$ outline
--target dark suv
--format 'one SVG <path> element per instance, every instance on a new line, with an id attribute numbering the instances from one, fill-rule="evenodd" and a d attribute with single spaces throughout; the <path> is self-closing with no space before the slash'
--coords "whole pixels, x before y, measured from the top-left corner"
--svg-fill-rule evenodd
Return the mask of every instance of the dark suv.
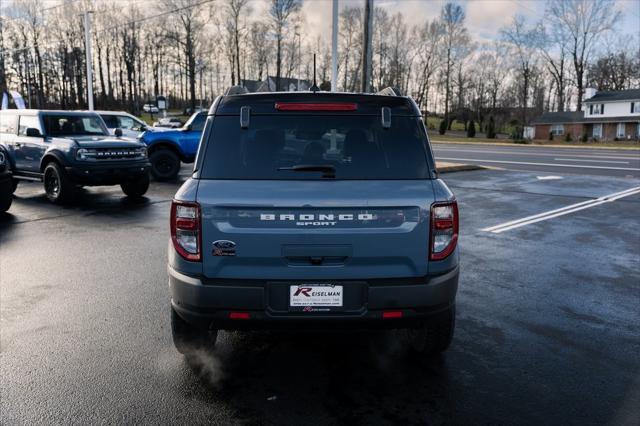
<path id="1" fill-rule="evenodd" d="M 214 343 L 218 330 L 255 329 L 360 329 L 383 328 L 402 329 L 415 349 L 424 354 L 444 351 L 451 342 L 455 321 L 455 299 L 458 282 L 458 210 L 454 195 L 437 175 L 434 158 L 420 111 L 411 98 L 401 96 L 336 93 L 291 92 L 219 96 L 209 112 L 192 177 L 183 184 L 172 202 L 168 269 L 172 304 L 172 326 L 174 342 L 180 353 Z"/>
<path id="2" fill-rule="evenodd" d="M 12 175 L 8 168 L 8 160 L 6 154 L 4 150 L 0 148 L 0 213 L 6 212 L 10 207 L 12 203 L 13 185 L 12 179 Z"/>
<path id="3" fill-rule="evenodd" d="M 49 111 L 39 110 L 2 110 L 0 114 L 0 147 L 7 155 L 10 168 L 13 173 L 13 191 L 19 180 L 43 181 L 46 194 L 51 201 L 61 203 L 73 198 L 77 186 L 120 185 L 125 194 L 132 197 L 139 197 L 146 193 L 149 185 L 149 165 L 145 145 L 134 141 L 111 136 L 101 118 L 94 112 Z"/>

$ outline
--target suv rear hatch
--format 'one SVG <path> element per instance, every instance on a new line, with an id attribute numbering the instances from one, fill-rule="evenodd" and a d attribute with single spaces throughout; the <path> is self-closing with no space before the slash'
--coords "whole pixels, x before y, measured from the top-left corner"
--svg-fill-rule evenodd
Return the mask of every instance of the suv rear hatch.
<path id="1" fill-rule="evenodd" d="M 199 166 L 199 183 L 197 197 L 202 217 L 202 261 L 205 276 L 212 279 L 271 280 L 368 280 L 380 278 L 422 277 L 428 273 L 429 211 L 434 199 L 432 181 L 432 161 L 421 117 L 409 114 L 392 116 L 391 128 L 384 128 L 380 114 L 358 114 L 357 108 L 352 112 L 315 113 L 285 112 L 252 115 L 248 126 L 241 128 L 238 115 L 216 115 Z"/>

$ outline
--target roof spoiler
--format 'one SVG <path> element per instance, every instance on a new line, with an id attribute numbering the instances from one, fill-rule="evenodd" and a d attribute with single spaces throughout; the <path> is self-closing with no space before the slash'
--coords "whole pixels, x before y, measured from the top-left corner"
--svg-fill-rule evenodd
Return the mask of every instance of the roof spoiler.
<path id="1" fill-rule="evenodd" d="M 225 93 L 226 96 L 231 95 L 237 95 L 250 93 L 246 87 L 236 85 L 228 88 Z"/>
<path id="2" fill-rule="evenodd" d="M 403 95 L 400 89 L 396 87 L 387 87 L 375 93 L 378 95 L 391 96 L 403 96 Z"/>

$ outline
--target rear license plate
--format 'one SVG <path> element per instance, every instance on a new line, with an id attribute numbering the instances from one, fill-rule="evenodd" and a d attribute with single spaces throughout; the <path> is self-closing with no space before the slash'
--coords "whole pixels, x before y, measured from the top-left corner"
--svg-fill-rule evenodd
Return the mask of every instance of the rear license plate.
<path id="1" fill-rule="evenodd" d="M 323 284 L 307 284 L 303 285 L 290 285 L 290 307 L 343 307 L 343 286 L 339 285 Z"/>

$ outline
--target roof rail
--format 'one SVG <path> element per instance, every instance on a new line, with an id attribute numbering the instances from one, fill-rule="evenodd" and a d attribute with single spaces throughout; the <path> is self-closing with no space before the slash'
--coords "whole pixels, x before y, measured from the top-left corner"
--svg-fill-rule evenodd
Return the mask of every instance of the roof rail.
<path id="1" fill-rule="evenodd" d="M 396 87 L 387 87 L 375 93 L 378 95 L 393 96 L 403 96 L 403 95 L 400 89 Z"/>
<path id="2" fill-rule="evenodd" d="M 224 95 L 234 95 L 245 94 L 249 93 L 248 89 L 245 87 L 237 85 L 229 87 L 226 91 Z"/>

